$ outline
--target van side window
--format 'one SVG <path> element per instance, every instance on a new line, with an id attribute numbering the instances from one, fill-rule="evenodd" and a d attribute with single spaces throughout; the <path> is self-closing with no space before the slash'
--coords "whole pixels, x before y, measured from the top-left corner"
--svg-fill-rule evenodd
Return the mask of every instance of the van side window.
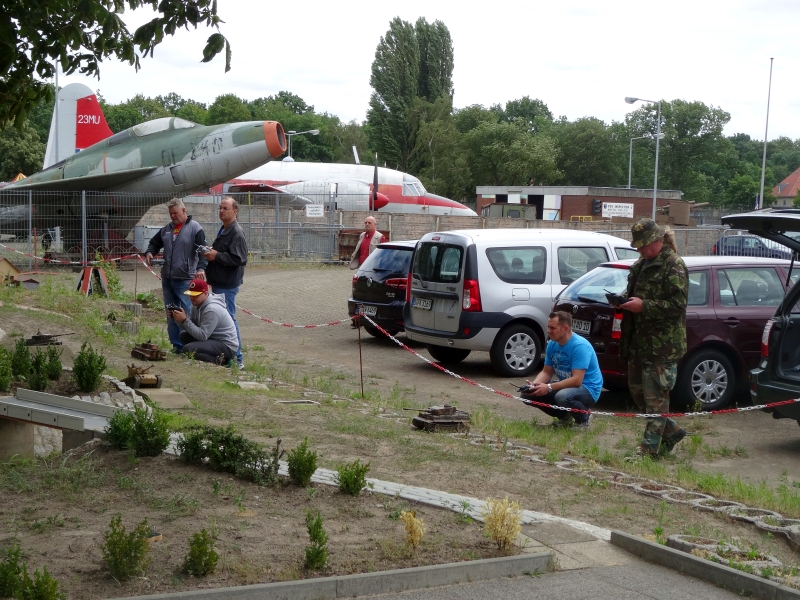
<path id="1" fill-rule="evenodd" d="M 542 247 L 508 247 L 504 248 L 488 248 L 485 253 L 494 271 L 503 282 L 527 285 L 530 284 L 541 284 L 545 281 L 546 273 L 546 250 Z"/>
<path id="2" fill-rule="evenodd" d="M 412 277 L 417 278 L 423 281 L 439 283 L 449 283 L 458 282 L 461 277 L 461 268 L 464 249 L 460 246 L 430 242 L 425 242 L 419 244 L 414 254 L 412 269 Z"/>
<path id="3" fill-rule="evenodd" d="M 602 263 L 608 261 L 608 255 L 606 249 L 602 247 L 562 247 L 557 250 L 559 277 L 560 276 L 560 284 L 566 285 L 571 283 L 589 271 L 595 268 Z"/>

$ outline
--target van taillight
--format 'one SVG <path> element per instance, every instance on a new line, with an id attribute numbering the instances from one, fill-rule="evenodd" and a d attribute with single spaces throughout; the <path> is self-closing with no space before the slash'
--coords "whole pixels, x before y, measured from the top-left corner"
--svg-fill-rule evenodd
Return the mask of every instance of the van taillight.
<path id="1" fill-rule="evenodd" d="M 385 281 L 385 286 L 405 290 L 408 284 L 408 278 L 392 278 Z"/>
<path id="2" fill-rule="evenodd" d="M 481 312 L 481 305 L 479 285 L 477 280 L 465 280 L 464 284 L 462 302 L 462 308 L 464 311 L 475 312 Z"/>
<path id="3" fill-rule="evenodd" d="M 621 326 L 623 315 L 622 310 L 615 310 L 614 317 L 612 324 L 611 339 L 613 340 L 617 340 L 621 339 Z"/>
<path id="4" fill-rule="evenodd" d="M 769 353 L 769 342 L 771 330 L 774 324 L 774 320 L 768 320 L 765 325 L 762 336 L 761 345 L 761 356 L 768 359 Z"/>
<path id="5" fill-rule="evenodd" d="M 410 303 L 411 301 L 412 274 L 409 272 L 407 279 L 406 288 L 406 303 Z"/>

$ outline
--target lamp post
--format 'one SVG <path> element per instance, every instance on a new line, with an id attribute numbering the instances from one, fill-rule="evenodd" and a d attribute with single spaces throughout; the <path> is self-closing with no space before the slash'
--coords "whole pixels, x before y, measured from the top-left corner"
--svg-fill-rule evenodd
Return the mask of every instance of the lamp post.
<path id="1" fill-rule="evenodd" d="M 285 132 L 285 135 L 288 141 L 288 150 L 287 154 L 290 159 L 292 155 L 291 152 L 292 152 L 291 147 L 292 147 L 291 138 L 296 135 L 310 134 L 311 135 L 317 135 L 321 132 L 317 129 L 308 130 L 300 132 L 292 131 Z"/>
<path id="2" fill-rule="evenodd" d="M 659 142 L 661 137 L 660 126 L 661 101 L 654 101 L 633 97 L 625 97 L 625 102 L 629 104 L 633 104 L 638 101 L 653 103 L 656 103 L 658 107 L 657 114 L 656 148 L 655 159 L 654 182 L 653 202 L 652 211 L 652 218 L 655 222 L 656 215 L 657 199 L 658 160 L 659 152 Z"/>

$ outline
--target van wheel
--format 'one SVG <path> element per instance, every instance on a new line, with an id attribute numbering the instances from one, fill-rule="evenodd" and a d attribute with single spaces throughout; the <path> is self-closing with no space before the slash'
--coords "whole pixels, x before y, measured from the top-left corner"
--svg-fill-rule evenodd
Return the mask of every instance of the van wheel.
<path id="1" fill-rule="evenodd" d="M 515 325 L 501 331 L 495 340 L 490 353 L 491 362 L 495 370 L 504 376 L 515 377 L 528 375 L 536 369 L 541 359 L 541 346 L 538 336 L 531 328 L 524 325 Z"/>
<path id="2" fill-rule="evenodd" d="M 443 364 L 455 364 L 460 362 L 467 358 L 471 351 L 467 349 L 462 349 L 431 345 L 427 345 L 427 350 L 433 359 Z"/>
<path id="3" fill-rule="evenodd" d="M 698 409 L 703 410 L 714 410 L 722 408 L 728 405 L 735 391 L 736 385 L 736 375 L 731 361 L 722 353 L 716 350 L 702 350 L 690 356 L 678 373 L 676 384 L 670 397 L 677 403 L 692 408 L 699 403 Z"/>

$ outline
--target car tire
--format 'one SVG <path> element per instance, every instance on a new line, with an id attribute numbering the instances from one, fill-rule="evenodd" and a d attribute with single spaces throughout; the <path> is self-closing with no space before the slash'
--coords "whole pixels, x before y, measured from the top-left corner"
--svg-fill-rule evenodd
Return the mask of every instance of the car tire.
<path id="1" fill-rule="evenodd" d="M 717 350 L 708 349 L 699 351 L 691 355 L 681 367 L 672 394 L 672 398 L 676 403 L 691 409 L 697 404 L 696 398 L 700 400 L 701 406 L 700 410 L 715 410 L 723 408 L 729 404 L 735 392 L 736 386 L 736 376 L 733 365 L 726 355 Z"/>
<path id="2" fill-rule="evenodd" d="M 431 345 L 427 345 L 427 349 L 432 358 L 436 361 L 443 364 L 456 364 L 467 358 L 471 351 L 467 349 L 454 348 Z"/>
<path id="3" fill-rule="evenodd" d="M 491 362 L 495 370 L 503 376 L 512 377 L 519 377 L 529 375 L 537 368 L 541 359 L 541 343 L 536 333 L 529 327 L 525 325 L 514 325 L 500 331 L 495 339 L 490 354 Z"/>

